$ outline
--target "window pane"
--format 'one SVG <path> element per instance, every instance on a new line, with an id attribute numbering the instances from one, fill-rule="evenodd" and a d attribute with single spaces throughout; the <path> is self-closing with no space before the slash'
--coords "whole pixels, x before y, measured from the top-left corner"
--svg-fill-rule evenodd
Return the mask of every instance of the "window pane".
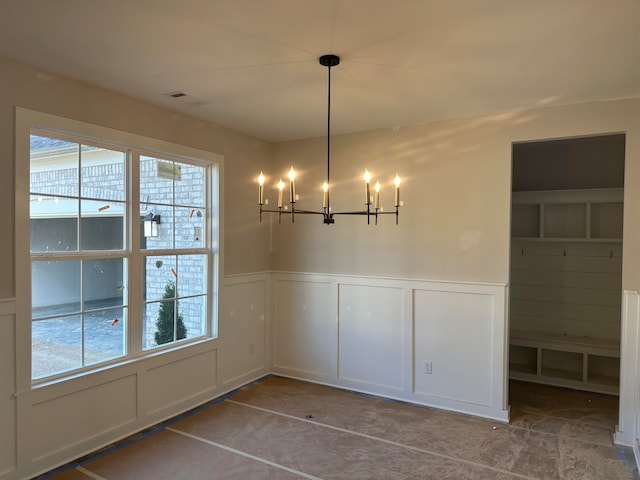
<path id="1" fill-rule="evenodd" d="M 143 156 L 140 157 L 140 202 L 145 203 L 153 203 L 157 204 L 170 205 L 174 203 L 173 189 L 174 169 L 174 162 Z"/>
<path id="2" fill-rule="evenodd" d="M 79 144 L 40 136 L 31 135 L 30 140 L 30 192 L 55 196 L 66 196 L 73 197 L 78 195 L 78 178 Z"/>
<path id="3" fill-rule="evenodd" d="M 30 248 L 32 252 L 46 252 L 77 251 L 77 230 L 78 204 L 76 200 L 66 199 L 42 195 L 32 195 L 30 199 Z"/>
<path id="4" fill-rule="evenodd" d="M 177 308 L 178 302 L 174 300 L 166 300 L 159 303 L 159 307 L 156 322 L 156 326 L 154 335 L 155 345 L 161 345 L 174 342 L 186 338 L 187 334 L 182 314 Z"/>
<path id="5" fill-rule="evenodd" d="M 123 203 L 111 202 L 103 202 L 87 200 L 83 200 L 81 204 L 82 213 L 81 222 L 81 250 L 122 250 L 124 247 L 124 212 L 125 206 Z"/>
<path id="6" fill-rule="evenodd" d="M 174 291 L 174 287 L 177 274 L 176 256 L 148 256 L 145 261 L 145 282 L 144 299 L 148 302 L 160 300 L 167 297 L 169 293 Z M 170 298 L 175 296 L 173 293 Z"/>
<path id="7" fill-rule="evenodd" d="M 100 259 L 88 259 L 83 262 L 83 290 L 84 310 L 93 310 L 125 305 L 125 300 L 124 294 L 126 273 L 125 270 L 126 263 L 125 259 L 119 258 L 104 258 Z"/>
<path id="8" fill-rule="evenodd" d="M 177 280 L 178 290 L 178 296 L 182 297 L 206 294 L 207 284 L 206 286 L 207 255 L 180 255 L 178 258 Z"/>
<path id="9" fill-rule="evenodd" d="M 85 351 L 84 358 L 84 362 L 85 366 L 102 362 L 123 356 L 126 352 L 125 342 L 126 308 L 117 308 L 115 309 L 98 310 L 85 313 L 84 320 Z"/>
<path id="10" fill-rule="evenodd" d="M 82 320 L 80 315 L 36 321 L 32 321 L 32 378 L 36 379 L 77 368 L 82 367 Z"/>
<path id="11" fill-rule="evenodd" d="M 153 233 L 145 232 L 143 224 L 143 235 L 145 235 L 145 248 L 150 249 L 170 249 L 174 248 L 173 231 L 174 222 L 173 217 L 173 206 L 151 204 L 140 205 L 145 213 L 143 221 L 150 221 L 151 216 L 156 223 L 155 231 L 151 228 Z"/>
<path id="12" fill-rule="evenodd" d="M 188 298 L 178 300 L 179 312 L 184 322 L 187 338 L 193 338 L 201 336 L 205 334 L 206 318 L 206 296 L 199 296 L 197 297 Z"/>
<path id="13" fill-rule="evenodd" d="M 205 213 L 204 209 L 198 208 L 175 207 L 175 217 L 174 221 L 175 227 L 175 248 L 200 248 L 205 245 L 204 240 L 205 229 L 204 227 Z"/>
<path id="14" fill-rule="evenodd" d="M 79 312 L 81 297 L 81 260 L 68 260 L 64 261 L 32 261 L 32 318 L 40 318 Z"/>
<path id="15" fill-rule="evenodd" d="M 125 201 L 125 153 L 123 152 L 98 147 L 83 145 L 81 152 L 82 197 L 87 198 L 118 201 L 122 202 Z"/>
<path id="16" fill-rule="evenodd" d="M 180 175 L 174 177 L 175 185 L 175 204 L 181 206 L 200 207 L 204 207 L 206 199 L 205 196 L 206 191 L 205 186 L 205 168 L 185 163 L 175 162 L 176 167 L 180 169 Z"/>
<path id="17" fill-rule="evenodd" d="M 164 300 L 145 305 L 145 314 L 143 336 L 143 348 L 147 349 L 181 340 L 187 338 L 187 330 L 182 311 L 176 311 L 177 300 Z M 173 294 L 173 288 L 168 288 L 167 295 L 168 297 Z"/>
<path id="18" fill-rule="evenodd" d="M 142 346 L 143 350 L 151 349 L 156 346 L 155 339 L 156 326 L 160 304 L 158 301 L 153 303 L 149 303 L 144 305 L 143 319 L 142 342 Z"/>

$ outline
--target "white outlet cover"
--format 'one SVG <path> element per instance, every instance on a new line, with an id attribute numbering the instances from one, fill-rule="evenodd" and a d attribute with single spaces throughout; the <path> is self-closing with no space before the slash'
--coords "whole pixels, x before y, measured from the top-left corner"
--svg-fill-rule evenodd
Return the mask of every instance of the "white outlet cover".
<path id="1" fill-rule="evenodd" d="M 423 370 L 424 374 L 432 374 L 432 362 L 430 361 L 425 360 L 423 364 Z"/>

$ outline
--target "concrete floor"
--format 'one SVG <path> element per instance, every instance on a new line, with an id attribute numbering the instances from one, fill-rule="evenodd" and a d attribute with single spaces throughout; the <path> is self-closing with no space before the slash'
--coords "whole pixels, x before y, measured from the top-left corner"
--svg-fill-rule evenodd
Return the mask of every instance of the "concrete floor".
<path id="1" fill-rule="evenodd" d="M 509 425 L 455 413 L 391 401 L 309 383 L 276 377 L 270 377 L 246 387 L 224 400 L 168 423 L 156 433 L 114 448 L 112 452 L 91 457 L 45 477 L 53 480 L 180 479 L 463 479 L 509 480 L 514 479 L 639 479 L 631 449 L 613 447 L 612 435 L 617 419 L 618 397 L 512 381 L 510 390 L 511 421 Z"/>

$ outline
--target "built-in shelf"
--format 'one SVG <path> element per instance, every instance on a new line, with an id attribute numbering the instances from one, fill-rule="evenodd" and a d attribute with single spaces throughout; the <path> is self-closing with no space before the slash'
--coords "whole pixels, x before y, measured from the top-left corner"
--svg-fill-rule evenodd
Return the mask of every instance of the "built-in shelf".
<path id="1" fill-rule="evenodd" d="M 620 306 L 612 295 L 620 288 L 623 223 L 624 190 L 620 189 L 594 189 L 512 192 L 511 248 L 512 296 L 510 306 L 512 331 L 510 337 L 510 378 L 617 395 L 619 388 L 620 352 L 618 340 L 606 339 L 619 330 Z M 550 330 L 576 332 L 573 336 L 545 332 Z"/>
<path id="2" fill-rule="evenodd" d="M 533 192 L 512 192 L 512 238 L 535 240 L 599 242 L 621 242 L 623 221 L 623 189 L 592 189 L 586 190 L 537 191 Z"/>
<path id="3" fill-rule="evenodd" d="M 620 352 L 619 343 L 613 340 L 526 332 L 512 332 L 510 338 L 510 378 L 514 379 L 567 387 L 608 394 L 619 394 L 619 364 Z"/>

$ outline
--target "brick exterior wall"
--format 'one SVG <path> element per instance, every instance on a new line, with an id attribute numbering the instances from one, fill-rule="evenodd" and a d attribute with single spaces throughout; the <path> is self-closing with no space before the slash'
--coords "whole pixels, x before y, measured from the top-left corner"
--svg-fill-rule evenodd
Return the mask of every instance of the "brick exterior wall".
<path id="1" fill-rule="evenodd" d="M 158 236 L 145 239 L 147 249 L 192 249 L 204 247 L 205 221 L 207 212 L 205 208 L 205 168 L 181 163 L 180 176 L 175 181 L 158 176 L 158 161 L 144 156 L 140 163 L 140 182 L 141 212 L 150 211 L 161 216 L 161 222 L 158 226 Z M 178 309 L 186 325 L 188 338 L 203 335 L 206 306 L 206 255 L 179 255 L 175 256 L 147 257 L 146 266 L 145 298 L 148 303 L 143 308 L 143 349 L 155 346 L 154 336 L 159 304 L 154 302 L 162 299 L 168 281 L 176 282 L 178 297 L 197 295 L 201 296 L 178 301 Z M 82 197 L 94 199 L 106 205 L 120 202 L 120 212 L 125 200 L 125 190 L 123 184 L 125 163 L 119 160 L 114 163 L 105 162 L 103 157 L 98 164 L 82 166 Z M 46 196 L 65 196 L 74 197 L 78 195 L 77 168 L 56 169 L 31 172 L 31 192 Z M 114 209 L 106 209 L 98 214 L 95 209 L 90 213 L 113 217 Z M 57 238 L 50 238 L 52 244 L 57 242 Z M 51 299 L 51 305 L 55 305 L 55 299 Z M 84 164 L 91 163 L 88 158 Z"/>

